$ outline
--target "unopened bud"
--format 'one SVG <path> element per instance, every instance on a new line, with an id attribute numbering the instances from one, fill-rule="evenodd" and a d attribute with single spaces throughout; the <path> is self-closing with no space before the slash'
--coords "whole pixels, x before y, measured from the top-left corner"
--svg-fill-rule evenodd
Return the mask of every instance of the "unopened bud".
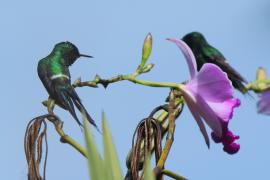
<path id="1" fill-rule="evenodd" d="M 142 72 L 145 73 L 149 72 L 154 66 L 155 65 L 151 63 L 151 64 L 146 65 L 143 69 Z"/>
<path id="2" fill-rule="evenodd" d="M 257 71 L 256 78 L 257 81 L 260 80 L 266 79 L 267 77 L 267 75 L 265 69 L 261 67 L 259 67 Z"/>
<path id="3" fill-rule="evenodd" d="M 75 80 L 73 84 L 76 86 L 77 85 L 81 83 L 81 77 L 79 77 L 79 78 Z"/>
<path id="4" fill-rule="evenodd" d="M 102 78 L 97 74 L 96 74 L 95 79 L 95 81 L 98 81 Z"/>
<path id="5" fill-rule="evenodd" d="M 148 34 L 145 39 L 144 42 L 142 52 L 142 57 L 140 67 L 143 68 L 149 57 L 151 53 L 152 47 L 152 37 L 151 33 L 148 33 Z"/>
<path id="6" fill-rule="evenodd" d="M 42 104 L 46 107 L 48 106 L 48 100 L 44 100 L 43 102 L 42 100 Z"/>

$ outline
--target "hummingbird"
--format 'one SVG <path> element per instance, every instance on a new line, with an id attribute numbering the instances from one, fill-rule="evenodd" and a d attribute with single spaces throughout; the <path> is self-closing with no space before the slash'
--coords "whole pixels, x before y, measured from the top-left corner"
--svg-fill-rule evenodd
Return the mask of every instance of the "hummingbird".
<path id="1" fill-rule="evenodd" d="M 220 51 L 214 47 L 210 45 L 202 34 L 198 32 L 192 32 L 187 34 L 181 39 L 189 46 L 193 52 L 195 56 L 197 64 L 197 70 L 199 71 L 205 62 L 206 63 L 212 63 L 216 65 L 222 69 L 223 71 L 227 73 L 228 77 L 232 82 L 232 85 L 243 94 L 247 92 L 244 83 L 247 83 L 247 81 L 232 67 L 230 65 L 226 60 L 226 59 Z"/>
<path id="2" fill-rule="evenodd" d="M 69 66 L 71 66 L 79 57 L 83 57 L 92 58 L 92 56 L 80 54 L 78 49 L 73 43 L 66 41 L 68 42 L 61 42 L 55 45 L 51 53 L 46 57 L 42 59 L 38 62 L 37 72 L 39 77 L 47 91 L 50 97 L 55 100 L 55 103 L 65 110 L 69 111 L 72 116 L 76 121 L 80 127 L 83 127 L 77 116 L 75 112 L 74 106 L 75 105 L 81 113 L 85 115 L 87 119 L 94 127 L 98 129 L 96 124 L 84 107 L 79 97 L 74 88 L 71 84 L 71 78 L 69 70 Z"/>

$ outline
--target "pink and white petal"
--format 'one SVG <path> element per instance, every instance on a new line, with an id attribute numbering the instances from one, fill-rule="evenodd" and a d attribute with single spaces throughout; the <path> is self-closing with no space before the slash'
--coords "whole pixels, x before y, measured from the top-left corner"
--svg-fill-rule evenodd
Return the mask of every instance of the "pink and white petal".
<path id="1" fill-rule="evenodd" d="M 206 145 L 207 145 L 209 149 L 210 147 L 210 142 L 205 126 L 201 118 L 199 113 L 197 111 L 196 105 L 193 101 L 192 99 L 188 98 L 186 98 L 186 103 L 197 123 L 202 134 L 205 140 Z"/>
<path id="2" fill-rule="evenodd" d="M 260 98 L 257 104 L 257 109 L 258 113 L 267 114 L 265 115 L 270 115 L 270 89 L 268 90 L 267 90 L 263 92 L 260 94 Z"/>
<path id="3" fill-rule="evenodd" d="M 222 121 L 221 123 L 220 119 L 213 109 L 209 106 L 205 100 L 198 94 L 195 95 L 196 101 L 196 103 L 199 109 L 201 117 L 202 117 L 211 129 L 215 132 L 218 137 L 221 137 L 222 135 Z"/>
<path id="4" fill-rule="evenodd" d="M 239 99 L 235 98 L 233 98 L 228 100 L 227 100 L 221 103 L 222 102 L 215 103 L 217 102 L 208 102 L 207 100 L 207 103 L 216 114 L 219 118 L 226 122 L 227 122 L 231 119 L 233 115 L 233 111 L 235 107 L 239 107 L 241 103 Z"/>
<path id="5" fill-rule="evenodd" d="M 168 38 L 167 40 L 172 42 L 176 44 L 177 45 L 184 55 L 188 65 L 191 77 L 191 78 L 195 77 L 197 70 L 197 65 L 195 57 L 192 51 L 187 44 L 183 41 L 179 39 L 175 38 Z"/>
<path id="6" fill-rule="evenodd" d="M 205 63 L 202 67 L 198 74 L 186 84 L 187 88 L 194 93 L 199 94 L 207 101 L 216 102 L 222 102 L 233 97 L 233 87 L 231 82 L 228 78 L 227 74 L 222 71 L 219 67 L 214 64 L 209 63 Z"/>
<path id="7" fill-rule="evenodd" d="M 205 121 L 211 129 L 215 132 L 217 136 L 221 137 L 222 135 L 222 123 L 219 118 L 211 108 L 199 94 L 195 94 L 191 92 L 187 89 L 186 88 L 182 90 L 184 98 L 187 102 L 193 101 L 195 105 L 191 106 L 198 111 L 200 115 Z"/>

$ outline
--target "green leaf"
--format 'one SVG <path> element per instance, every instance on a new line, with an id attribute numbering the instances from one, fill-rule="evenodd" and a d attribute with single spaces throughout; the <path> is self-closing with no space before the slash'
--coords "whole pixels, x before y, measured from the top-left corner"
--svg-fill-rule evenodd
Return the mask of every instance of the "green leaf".
<path id="1" fill-rule="evenodd" d="M 93 136 L 87 120 L 85 117 L 85 115 L 83 115 L 84 123 L 85 137 L 87 149 L 88 165 L 88 166 L 90 177 L 91 180 L 96 180 L 100 179 L 104 180 L 106 178 L 106 174 L 104 172 L 104 168 L 103 161 L 98 152 Z"/>
<path id="2" fill-rule="evenodd" d="M 123 178 L 122 174 L 121 173 L 120 165 L 118 160 L 117 153 L 115 147 L 115 146 L 113 143 L 112 136 L 110 131 L 108 125 L 104 112 L 102 114 L 102 119 L 103 137 L 104 155 L 104 159 L 106 171 L 109 172 L 110 175 L 108 180 L 122 180 Z"/>

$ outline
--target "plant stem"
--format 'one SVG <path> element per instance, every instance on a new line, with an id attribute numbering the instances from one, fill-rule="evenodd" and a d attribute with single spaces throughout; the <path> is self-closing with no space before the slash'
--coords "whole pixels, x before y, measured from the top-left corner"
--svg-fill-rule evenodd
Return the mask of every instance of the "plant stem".
<path id="1" fill-rule="evenodd" d="M 106 88 L 109 84 L 117 82 L 126 80 L 134 83 L 143 85 L 147 86 L 156 87 L 163 87 L 176 89 L 180 89 L 179 84 L 175 83 L 161 82 L 155 82 L 151 81 L 141 80 L 136 79 L 137 75 L 136 74 L 133 74 L 129 75 L 119 75 L 109 79 L 102 79 L 97 75 L 94 80 L 90 81 L 82 82 L 79 80 L 75 81 L 73 85 L 75 87 L 82 87 L 84 86 L 97 87 L 98 84 L 102 84 Z"/>
<path id="2" fill-rule="evenodd" d="M 142 80 L 135 79 L 135 78 L 131 76 L 128 76 L 124 77 L 124 80 L 127 80 L 137 84 L 139 84 L 152 87 L 164 87 L 168 88 L 179 89 L 179 85 L 175 83 L 161 82 L 157 82 Z"/>
<path id="3" fill-rule="evenodd" d="M 56 130 L 61 137 L 60 141 L 63 143 L 67 143 L 73 147 L 78 151 L 85 157 L 87 157 L 86 152 L 86 151 L 82 146 L 69 136 L 64 133 L 63 129 L 56 129 Z"/>
<path id="4" fill-rule="evenodd" d="M 164 171 L 163 169 L 161 173 L 172 178 L 176 180 L 188 180 L 182 176 L 175 173 L 171 171 L 167 170 L 164 169 Z"/>
<path id="5" fill-rule="evenodd" d="M 53 115 L 51 116 L 53 117 L 48 116 L 48 120 L 53 123 L 55 128 L 57 132 L 60 136 L 60 140 L 62 143 L 66 143 L 70 145 L 83 155 L 85 157 L 87 157 L 87 153 L 85 149 L 78 143 L 76 141 L 66 134 L 65 133 L 62 127 L 62 122 L 57 116 Z"/>
<path id="6" fill-rule="evenodd" d="M 166 139 L 165 145 L 162 151 L 162 153 L 158 162 L 154 170 L 155 174 L 158 175 L 159 175 L 163 168 L 166 161 L 171 148 L 172 144 L 174 140 L 175 122 L 175 116 L 174 112 L 175 108 L 175 102 L 173 93 L 170 94 L 169 107 L 169 127 Z"/>

